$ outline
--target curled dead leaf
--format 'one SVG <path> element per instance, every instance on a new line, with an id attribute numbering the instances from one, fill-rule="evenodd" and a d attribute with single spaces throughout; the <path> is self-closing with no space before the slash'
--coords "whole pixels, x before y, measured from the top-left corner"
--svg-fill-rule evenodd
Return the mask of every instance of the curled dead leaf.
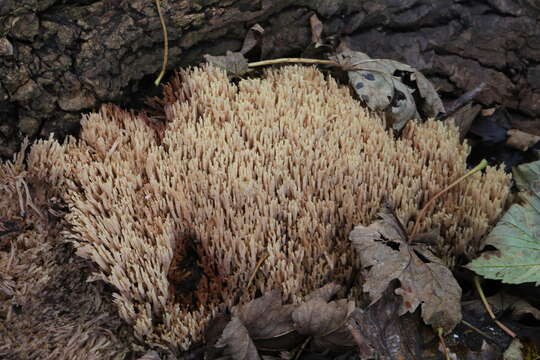
<path id="1" fill-rule="evenodd" d="M 372 110 L 385 112 L 387 119 L 387 125 L 397 131 L 401 130 L 410 119 L 421 119 L 418 108 L 424 117 L 429 118 L 445 112 L 443 104 L 434 87 L 424 75 L 409 65 L 386 59 L 373 59 L 361 52 L 345 49 L 330 58 L 341 65 L 343 69 L 348 71 L 349 83 L 357 94 L 365 103 Z"/>
<path id="2" fill-rule="evenodd" d="M 262 26 L 258 24 L 254 24 L 249 30 L 244 40 L 242 47 L 240 51 L 241 54 L 246 54 L 251 50 L 257 45 L 261 43 L 263 34 L 264 34 L 264 30 Z"/>
<path id="3" fill-rule="evenodd" d="M 321 46 L 324 43 L 322 39 L 323 25 L 321 21 L 319 19 L 316 14 L 313 14 L 310 18 L 310 24 L 312 35 L 312 43 L 313 43 L 315 47 Z"/>

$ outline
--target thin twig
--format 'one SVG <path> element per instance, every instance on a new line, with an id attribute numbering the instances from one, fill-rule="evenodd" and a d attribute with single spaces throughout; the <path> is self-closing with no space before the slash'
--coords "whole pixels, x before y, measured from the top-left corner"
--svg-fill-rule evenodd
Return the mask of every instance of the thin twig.
<path id="1" fill-rule="evenodd" d="M 264 262 L 269 256 L 267 253 L 263 258 L 260 259 L 255 268 L 247 284 L 246 289 L 250 289 L 249 288 L 254 280 L 255 277 L 257 272 Z"/>
<path id="2" fill-rule="evenodd" d="M 310 342 L 312 338 L 311 336 L 307 338 L 301 346 L 297 353 L 296 354 L 294 358 L 294 360 L 298 360 L 300 356 L 306 347 L 309 342 Z"/>
<path id="3" fill-rule="evenodd" d="M 443 335 L 443 330 L 442 328 L 438 328 L 437 330 L 437 334 L 439 338 L 440 343 L 443 348 L 446 360 L 451 360 L 448 349 L 445 342 Z"/>
<path id="4" fill-rule="evenodd" d="M 155 0 L 155 2 L 157 9 L 162 28 L 164 39 L 164 51 L 163 58 L 162 69 L 159 75 L 156 79 L 154 83 L 157 87 L 159 85 L 166 71 L 168 60 L 168 35 L 166 26 L 163 15 L 161 10 L 160 1 L 161 0 Z"/>
<path id="5" fill-rule="evenodd" d="M 467 92 L 461 96 L 451 104 L 449 106 L 446 113 L 441 116 L 441 121 L 451 116 L 458 110 L 465 105 L 474 99 L 477 95 L 479 93 L 485 88 L 486 84 L 484 81 L 477 86 L 473 89 Z"/>
<path id="6" fill-rule="evenodd" d="M 482 336 L 488 340 L 495 344 L 497 344 L 497 342 L 491 337 L 486 333 L 465 320 L 462 319 L 461 322 L 463 324 L 471 329 L 475 331 Z"/>
<path id="7" fill-rule="evenodd" d="M 499 321 L 494 314 L 489 303 L 486 298 L 480 283 L 480 278 L 476 275 L 474 279 L 475 286 L 478 292 L 482 302 L 485 308 L 489 315 L 496 324 L 506 333 L 511 337 L 514 338 L 517 336 L 515 333 Z"/>
<path id="8" fill-rule="evenodd" d="M 243 291 L 238 291 L 236 294 L 235 302 L 239 302 L 242 296 L 244 296 L 249 292 L 249 288 L 250 288 L 253 282 L 258 271 L 264 262 L 269 256 L 267 253 L 266 255 L 261 258 L 258 262 L 249 279 L 247 284 L 243 289 Z"/>
<path id="9" fill-rule="evenodd" d="M 439 192 L 428 201 L 420 211 L 419 215 L 417 217 L 412 231 L 409 237 L 410 240 L 417 234 L 418 228 L 422 219 L 424 218 L 425 214 L 433 202 L 441 196 L 450 190 L 455 186 L 468 177 L 474 174 L 479 171 L 483 170 L 487 166 L 487 162 L 484 158 L 477 166 L 468 172 L 464 175 L 453 182 L 444 189 Z"/>
<path id="10" fill-rule="evenodd" d="M 392 75 L 380 70 L 361 67 L 364 64 L 381 61 L 378 59 L 369 59 L 358 61 L 354 63 L 343 62 L 343 63 L 338 62 L 331 60 L 314 59 L 304 58 L 279 58 L 277 59 L 265 60 L 261 61 L 248 63 L 249 68 L 265 66 L 272 65 L 292 63 L 307 64 L 311 64 L 328 65 L 342 68 L 343 70 L 350 71 L 359 71 L 363 70 L 376 73 L 383 74 L 387 74 L 394 78 L 396 77 Z"/>
<path id="11" fill-rule="evenodd" d="M 270 65 L 290 63 L 300 63 L 311 64 L 334 65 L 339 65 L 335 61 L 315 59 L 297 58 L 278 58 L 280 59 L 264 60 L 265 61 L 252 62 L 247 65 L 251 68 L 253 67 L 257 67 Z"/>

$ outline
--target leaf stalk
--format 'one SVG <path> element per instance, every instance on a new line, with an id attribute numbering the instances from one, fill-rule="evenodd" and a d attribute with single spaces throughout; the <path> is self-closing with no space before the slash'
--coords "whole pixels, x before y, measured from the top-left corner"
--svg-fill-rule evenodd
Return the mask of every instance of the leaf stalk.
<path id="1" fill-rule="evenodd" d="M 437 199 L 450 190 L 458 184 L 467 178 L 480 171 L 487 167 L 488 163 L 484 158 L 477 166 L 453 182 L 445 188 L 433 196 L 424 206 L 417 217 L 412 231 L 408 239 L 412 239 L 417 233 L 421 220 L 425 217 L 426 213 L 429 208 Z"/>

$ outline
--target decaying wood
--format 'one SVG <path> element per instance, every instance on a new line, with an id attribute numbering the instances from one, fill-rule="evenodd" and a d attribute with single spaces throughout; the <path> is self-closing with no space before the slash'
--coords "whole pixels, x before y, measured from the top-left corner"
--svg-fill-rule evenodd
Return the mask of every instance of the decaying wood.
<path id="1" fill-rule="evenodd" d="M 536 26 L 540 8 L 535 0 L 490 0 L 479 2 L 467 2 L 414 0 L 398 2 L 387 0 L 350 1 L 233 0 L 162 0 L 161 4 L 169 35 L 169 70 L 201 61 L 203 54 L 223 54 L 228 50 L 238 51 L 249 28 L 257 22 L 265 29 L 260 57 L 266 59 L 299 54 L 311 42 L 310 17 L 315 12 L 324 24 L 324 36 L 333 35 L 347 39 L 351 47 L 378 58 L 389 58 L 404 62 L 426 73 L 444 95 L 455 98 L 485 81 L 486 86 L 475 99 L 485 106 L 500 104 L 522 115 L 528 121 L 540 118 L 540 53 L 540 27 Z M 129 107 L 137 106 L 141 98 L 160 93 L 152 84 L 161 67 L 163 51 L 163 36 L 154 0 L 61 1 L 57 0 L 3 0 L 0 4 L 0 157 L 12 156 L 24 136 L 46 136 L 52 132 L 60 136 L 78 132 L 80 112 L 89 112 L 105 102 L 112 102 Z"/>

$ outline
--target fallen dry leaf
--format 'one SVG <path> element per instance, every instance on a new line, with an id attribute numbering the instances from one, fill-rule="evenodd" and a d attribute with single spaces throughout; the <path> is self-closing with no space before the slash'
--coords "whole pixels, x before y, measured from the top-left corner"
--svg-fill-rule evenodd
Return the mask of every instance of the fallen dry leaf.
<path id="1" fill-rule="evenodd" d="M 225 348 L 225 354 L 230 355 L 235 360 L 260 360 L 260 357 L 256 348 L 246 328 L 238 317 L 233 317 L 225 328 L 221 337 L 215 345 L 216 348 Z"/>
<path id="2" fill-rule="evenodd" d="M 507 133 L 508 137 L 505 144 L 511 147 L 522 151 L 526 151 L 530 148 L 537 144 L 540 140 L 540 136 L 532 134 L 516 129 L 510 129 Z"/>
<path id="3" fill-rule="evenodd" d="M 471 127 L 473 122 L 480 112 L 481 110 L 481 105 L 478 104 L 473 106 L 472 103 L 469 103 L 460 108 L 453 114 L 447 118 L 447 121 L 452 122 L 458 127 L 460 136 L 460 143 L 464 140 Z"/>
<path id="4" fill-rule="evenodd" d="M 378 356 L 369 358 L 390 359 L 397 359 L 404 360 L 421 358 L 422 330 L 423 324 L 417 313 L 400 316 L 399 311 L 401 300 L 394 292 L 398 285 L 395 279 L 387 288 L 379 300 L 371 304 L 364 310 L 357 309 L 352 313 L 348 322 L 352 330 L 357 332 L 356 341 L 364 357 L 362 358 L 368 358 L 369 350 Z M 357 337 L 359 332 L 361 338 Z"/>
<path id="5" fill-rule="evenodd" d="M 230 75 L 239 77 L 245 74 L 249 69 L 247 60 L 242 53 L 238 52 L 227 51 L 226 55 L 220 56 L 204 55 L 205 60 L 210 63 L 227 71 Z"/>
<path id="6" fill-rule="evenodd" d="M 316 14 L 313 14 L 310 18 L 310 24 L 312 35 L 312 43 L 313 43 L 315 47 L 321 46 L 324 43 L 322 39 L 323 25 L 321 21 L 319 19 Z"/>
<path id="7" fill-rule="evenodd" d="M 239 318 L 246 327 L 253 339 L 263 339 L 273 337 L 282 336 L 295 330 L 291 318 L 291 314 L 294 309 L 292 305 L 282 305 L 281 294 L 279 290 L 274 290 L 261 297 L 255 299 L 245 304 L 233 307 L 231 312 L 235 316 Z"/>
<path id="8" fill-rule="evenodd" d="M 385 59 L 373 59 L 364 53 L 348 49 L 344 50 L 329 58 L 342 66 L 344 70 L 348 70 L 349 83 L 360 98 L 366 103 L 367 107 L 372 110 L 385 112 L 388 124 L 387 125 L 397 131 L 401 130 L 410 119 L 421 119 L 420 113 L 427 118 L 434 117 L 445 112 L 443 104 L 434 87 L 424 75 L 411 66 L 396 61 Z"/>
<path id="9" fill-rule="evenodd" d="M 319 298 L 323 299 L 327 302 L 329 301 L 337 295 L 343 288 L 342 286 L 336 283 L 329 283 L 311 292 L 305 296 L 305 300 L 307 301 L 312 299 Z"/>
<path id="10" fill-rule="evenodd" d="M 292 313 L 292 317 L 295 327 L 299 334 L 312 337 L 311 343 L 311 348 L 316 351 L 322 351 L 328 349 L 336 351 L 354 347 L 356 344 L 353 337 L 348 328 L 347 321 L 350 315 L 355 309 L 355 303 L 346 299 L 342 299 L 329 302 L 326 298 L 329 293 L 327 289 L 318 292 L 324 296 L 317 296 L 315 293 L 310 295 L 308 300 L 297 307 Z"/>
<path id="11" fill-rule="evenodd" d="M 242 47 L 240 51 L 241 54 L 245 54 L 251 50 L 262 41 L 262 37 L 264 33 L 264 30 L 261 25 L 257 24 L 255 24 L 249 29 L 247 34 L 244 40 Z"/>
<path id="12" fill-rule="evenodd" d="M 511 311 L 511 319 L 518 320 L 527 315 L 531 316 L 537 320 L 540 320 L 540 310 L 535 307 L 525 300 L 524 299 L 501 292 L 486 299 L 490 305 L 493 313 L 497 316 L 507 311 Z M 484 306 L 480 299 L 477 299 L 461 303 L 464 311 L 470 311 L 476 314 L 485 314 L 486 311 Z"/>
<path id="13" fill-rule="evenodd" d="M 360 258 L 363 268 L 366 272 L 366 281 L 363 288 L 369 295 L 373 303 L 378 301 L 392 280 L 398 279 L 401 285 L 394 292 L 402 297 L 400 313 L 413 312 L 420 306 L 422 317 L 425 323 L 435 328 L 443 328 L 446 332 L 451 330 L 461 321 L 461 310 L 460 305 L 461 289 L 449 269 L 438 263 L 422 261 L 415 251 L 414 247 L 409 245 L 408 239 L 403 227 L 398 219 L 389 207 L 383 206 L 380 212 L 381 219 L 376 221 L 367 227 L 361 226 L 355 227 L 349 237 Z"/>
<path id="14" fill-rule="evenodd" d="M 273 290 L 261 297 L 255 299 L 245 304 L 234 306 L 231 310 L 232 316 L 236 318 L 241 322 L 244 329 L 246 330 L 250 340 L 254 343 L 257 349 L 268 351 L 284 351 L 293 349 L 305 340 L 305 336 L 301 335 L 295 330 L 291 315 L 292 311 L 296 308 L 296 305 L 283 305 L 280 290 Z M 231 326 L 228 318 L 219 315 L 212 323 L 205 337 L 209 347 L 206 354 L 210 354 L 215 352 L 212 346 L 217 341 L 213 340 L 219 336 L 223 337 L 225 333 L 224 328 Z M 239 331 L 238 336 L 245 340 L 245 334 L 243 334 L 243 329 L 238 330 L 239 326 L 235 325 L 234 331 Z M 227 321 L 227 326 L 223 325 L 223 320 Z"/>

